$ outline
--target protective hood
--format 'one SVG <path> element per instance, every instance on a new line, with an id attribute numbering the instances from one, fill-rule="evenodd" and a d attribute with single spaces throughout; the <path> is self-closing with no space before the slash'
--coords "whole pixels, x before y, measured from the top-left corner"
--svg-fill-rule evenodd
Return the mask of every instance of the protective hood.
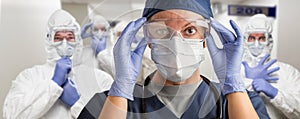
<path id="1" fill-rule="evenodd" d="M 244 38 L 245 40 L 245 51 L 243 60 L 249 62 L 247 63 L 251 66 L 255 66 L 260 60 L 263 57 L 267 54 L 270 54 L 272 50 L 273 46 L 272 31 L 272 24 L 264 14 L 258 14 L 253 16 L 249 19 L 249 20 L 245 28 Z M 260 45 L 264 47 L 254 47 L 254 45 L 247 45 L 247 40 L 250 34 L 253 33 L 259 33 L 265 33 L 266 35 L 267 44 L 265 45 Z"/>
<path id="2" fill-rule="evenodd" d="M 47 54 L 47 62 L 51 64 L 55 64 L 57 60 L 58 60 L 61 58 L 53 44 L 53 38 L 55 34 L 55 29 L 64 29 L 73 31 L 77 43 L 74 49 L 74 52 L 71 58 L 73 62 L 73 65 L 77 65 L 80 64 L 81 60 L 81 54 L 83 47 L 83 42 L 80 36 L 80 27 L 76 20 L 72 15 L 67 12 L 63 10 L 56 10 L 51 16 L 48 21 L 47 28 L 47 37 L 45 41 L 45 47 Z"/>

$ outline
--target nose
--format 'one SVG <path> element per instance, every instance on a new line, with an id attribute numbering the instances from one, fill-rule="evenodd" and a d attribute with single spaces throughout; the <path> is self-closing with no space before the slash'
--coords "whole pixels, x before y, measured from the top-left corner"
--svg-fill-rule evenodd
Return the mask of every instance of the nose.
<path id="1" fill-rule="evenodd" d="M 255 47 L 258 47 L 259 45 L 259 41 L 257 40 L 255 40 Z"/>

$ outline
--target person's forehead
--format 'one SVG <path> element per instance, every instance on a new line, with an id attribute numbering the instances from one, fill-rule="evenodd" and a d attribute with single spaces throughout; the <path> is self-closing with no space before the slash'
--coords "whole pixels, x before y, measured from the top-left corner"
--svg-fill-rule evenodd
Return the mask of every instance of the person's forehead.
<path id="1" fill-rule="evenodd" d="M 250 36 L 265 36 L 265 33 L 263 32 L 253 32 L 255 33 L 250 33 Z"/>
<path id="2" fill-rule="evenodd" d="M 54 34 L 57 35 L 73 35 L 73 31 L 58 31 Z"/>
<path id="3" fill-rule="evenodd" d="M 151 20 L 156 19 L 179 19 L 177 18 L 183 19 L 181 18 L 186 19 L 204 19 L 204 17 L 196 13 L 190 11 L 177 9 L 172 9 L 174 10 L 170 10 L 162 11 L 157 13 L 151 17 Z"/>

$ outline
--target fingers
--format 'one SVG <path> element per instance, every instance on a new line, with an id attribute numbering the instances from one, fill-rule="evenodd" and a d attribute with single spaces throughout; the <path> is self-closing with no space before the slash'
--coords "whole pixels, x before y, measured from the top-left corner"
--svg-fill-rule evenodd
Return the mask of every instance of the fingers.
<path id="1" fill-rule="evenodd" d="M 81 35 L 82 39 L 84 39 L 88 37 L 91 37 L 93 35 L 89 33 L 89 34 L 85 32 L 89 29 L 87 28 L 90 28 L 92 25 L 92 23 L 89 23 L 87 24 L 83 27 L 81 31 Z"/>
<path id="2" fill-rule="evenodd" d="M 255 92 L 259 93 L 263 90 L 261 88 L 260 90 L 259 82 L 255 81 L 253 81 L 252 84 L 252 86 Z"/>
<path id="3" fill-rule="evenodd" d="M 211 54 L 217 52 L 219 49 L 215 43 L 215 42 L 211 34 L 209 34 L 206 39 L 206 44 L 207 42 L 208 49 L 210 53 L 210 55 L 214 55 L 215 54 Z"/>
<path id="4" fill-rule="evenodd" d="M 266 60 L 270 57 L 270 54 L 266 54 L 260 61 L 259 64 L 262 65 L 264 64 Z"/>
<path id="5" fill-rule="evenodd" d="M 266 80 L 269 81 L 276 81 L 280 79 L 277 77 L 267 77 Z"/>
<path id="6" fill-rule="evenodd" d="M 225 44 L 229 42 L 234 42 L 236 38 L 234 34 L 229 30 L 221 24 L 212 18 L 210 18 L 212 27 L 214 28 L 221 40 L 223 44 Z"/>
<path id="7" fill-rule="evenodd" d="M 271 67 L 273 64 L 277 62 L 277 60 L 275 59 L 273 59 L 270 61 L 265 65 L 267 69 L 268 68 Z"/>
<path id="8" fill-rule="evenodd" d="M 245 69 L 249 69 L 250 68 L 247 62 L 245 61 L 243 61 L 242 64 L 244 65 Z"/>
<path id="9" fill-rule="evenodd" d="M 243 41 L 243 36 L 240 29 L 236 23 L 232 20 L 230 20 L 230 23 L 235 32 L 237 36 L 237 42 L 242 43 L 243 43 L 244 39 Z"/>
<path id="10" fill-rule="evenodd" d="M 134 51 L 136 53 L 141 56 L 142 56 L 146 48 L 148 42 L 146 42 L 148 41 L 143 38 L 140 42 L 137 47 Z"/>
<path id="11" fill-rule="evenodd" d="M 281 67 L 276 67 L 274 68 L 273 68 L 269 70 L 268 70 L 267 74 L 269 75 L 279 70 L 280 68 Z"/>
<path id="12" fill-rule="evenodd" d="M 131 45 L 133 41 L 135 38 L 135 36 L 138 31 L 143 25 L 146 21 L 147 20 L 144 16 L 143 18 L 141 18 L 135 21 L 130 22 L 123 31 L 120 38 L 118 40 L 116 44 L 116 46 L 120 45 L 124 46 L 128 46 L 129 47 L 125 47 L 127 48 L 122 50 L 130 50 Z"/>

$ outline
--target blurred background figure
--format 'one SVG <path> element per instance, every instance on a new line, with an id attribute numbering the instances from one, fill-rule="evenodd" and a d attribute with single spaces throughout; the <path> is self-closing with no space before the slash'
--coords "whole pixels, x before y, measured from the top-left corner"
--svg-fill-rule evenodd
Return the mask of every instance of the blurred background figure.
<path id="1" fill-rule="evenodd" d="M 103 16 L 97 15 L 92 15 L 90 18 L 89 23 L 85 24 L 82 28 L 81 35 L 82 39 L 91 39 L 89 45 L 85 48 L 84 53 L 85 53 L 83 58 L 86 63 L 93 63 L 92 65 L 95 67 L 100 69 L 108 73 L 113 77 L 114 77 L 114 66 L 112 52 L 114 36 L 111 28 L 109 23 Z"/>
<path id="2" fill-rule="evenodd" d="M 248 23 L 246 26 L 244 36 L 245 34 L 245 50 L 243 66 L 244 66 L 244 74 L 245 78 L 244 82 L 249 90 L 253 90 L 261 94 L 266 104 L 268 113 L 272 119 L 283 119 L 288 118 L 292 119 L 299 118 L 300 114 L 300 105 L 299 107 L 300 99 L 300 90 L 299 86 L 300 82 L 300 72 L 295 68 L 289 64 L 277 61 L 275 56 L 271 60 L 270 54 L 272 50 L 273 46 L 272 31 L 272 23 L 268 20 L 266 16 L 262 14 L 257 14 L 250 18 Z"/>
<path id="3" fill-rule="evenodd" d="M 8 94 L 4 102 L 3 115 L 5 119 L 36 118 L 62 118 L 69 119 L 76 118 L 83 109 L 86 104 L 94 94 L 108 90 L 113 81 L 111 77 L 106 73 L 88 66 L 82 65 L 81 60 L 83 42 L 80 36 L 80 28 L 74 17 L 64 10 L 56 10 L 51 16 L 48 21 L 47 36 L 45 40 L 45 47 L 47 54 L 47 62 L 42 65 L 36 65 L 21 72 L 13 82 Z"/>

